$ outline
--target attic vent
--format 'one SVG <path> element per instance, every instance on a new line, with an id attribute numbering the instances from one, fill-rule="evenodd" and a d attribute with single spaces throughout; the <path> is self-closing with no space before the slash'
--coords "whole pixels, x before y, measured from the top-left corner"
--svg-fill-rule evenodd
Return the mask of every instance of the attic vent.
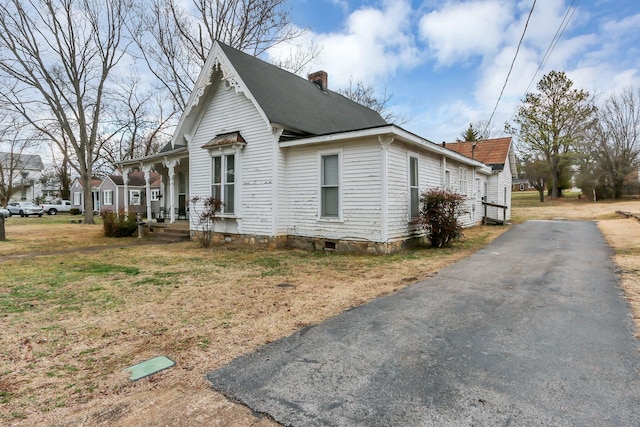
<path id="1" fill-rule="evenodd" d="M 326 91 L 328 88 L 328 74 L 324 71 L 318 71 L 308 75 L 308 80 L 314 83 L 319 86 L 319 87 L 322 91 Z"/>

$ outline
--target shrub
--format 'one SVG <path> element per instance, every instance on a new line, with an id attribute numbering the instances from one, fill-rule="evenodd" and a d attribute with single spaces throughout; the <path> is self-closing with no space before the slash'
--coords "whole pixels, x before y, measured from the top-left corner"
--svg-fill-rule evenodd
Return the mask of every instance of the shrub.
<path id="1" fill-rule="evenodd" d="M 214 197 L 205 197 L 195 196 L 190 199 L 190 206 L 198 220 L 198 224 L 203 228 L 197 233 L 197 237 L 202 247 L 210 247 L 214 223 L 218 218 L 218 214 L 222 208 L 223 204 L 220 200 Z"/>
<path id="2" fill-rule="evenodd" d="M 421 194 L 421 203 L 418 222 L 425 231 L 426 237 L 430 240 L 432 248 L 438 248 L 450 245 L 451 242 L 462 237 L 462 227 L 457 218 L 467 213 L 465 206 L 464 207 L 465 196 L 446 190 L 440 190 L 435 189 L 428 190 Z"/>
<path id="3" fill-rule="evenodd" d="M 115 212 L 108 210 L 101 210 L 100 215 L 103 221 L 103 228 L 105 237 L 130 237 L 137 231 L 137 222 L 135 213 L 129 212 L 127 215 L 122 208 L 117 214 Z"/>
<path id="4" fill-rule="evenodd" d="M 71 208 L 70 210 L 70 214 L 73 215 L 79 215 L 81 214 L 81 210 L 78 208 Z"/>

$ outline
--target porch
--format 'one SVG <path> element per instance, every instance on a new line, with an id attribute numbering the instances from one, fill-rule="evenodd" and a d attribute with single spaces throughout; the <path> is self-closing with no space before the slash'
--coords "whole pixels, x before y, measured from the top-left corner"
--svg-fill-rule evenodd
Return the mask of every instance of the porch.
<path id="1" fill-rule="evenodd" d="M 135 170 L 140 170 L 144 172 L 146 185 L 145 194 L 146 205 L 144 211 L 145 220 L 148 224 L 155 223 L 159 224 L 166 223 L 173 224 L 179 221 L 185 221 L 188 229 L 188 203 L 189 197 L 188 192 L 189 162 L 187 146 L 173 146 L 169 142 L 158 154 L 119 163 L 123 170 L 124 186 L 124 208 L 125 212 L 129 212 L 128 181 L 128 174 Z M 151 171 L 159 173 L 162 179 L 160 190 L 151 190 L 149 179 Z"/>

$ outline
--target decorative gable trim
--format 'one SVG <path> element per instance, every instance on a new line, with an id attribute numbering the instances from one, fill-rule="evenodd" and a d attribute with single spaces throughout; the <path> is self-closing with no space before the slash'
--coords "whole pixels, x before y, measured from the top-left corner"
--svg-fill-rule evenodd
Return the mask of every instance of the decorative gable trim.
<path id="1" fill-rule="evenodd" d="M 217 87 L 218 81 L 224 84 L 228 91 L 232 89 L 238 94 L 242 93 L 250 100 L 264 121 L 265 125 L 268 129 L 272 127 L 266 114 L 240 77 L 237 71 L 216 40 L 196 82 L 184 112 L 181 116 L 171 142 L 173 146 L 184 144 L 188 146 L 195 131 L 199 125 L 205 110 L 209 101 L 205 102 L 202 98 L 208 98 L 210 93 Z"/>

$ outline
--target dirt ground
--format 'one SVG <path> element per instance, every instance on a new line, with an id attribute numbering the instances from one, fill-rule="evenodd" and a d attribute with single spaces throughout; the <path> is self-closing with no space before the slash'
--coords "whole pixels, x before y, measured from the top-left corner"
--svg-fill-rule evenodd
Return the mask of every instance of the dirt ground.
<path id="1" fill-rule="evenodd" d="M 213 254 L 211 258 L 200 255 L 202 250 L 189 243 L 172 246 L 186 259 L 201 256 L 203 271 L 196 266 L 168 293 L 161 298 L 143 294 L 150 302 L 127 304 L 101 318 L 83 310 L 76 316 L 57 315 L 54 320 L 64 331 L 64 338 L 76 344 L 61 345 L 44 360 L 35 361 L 38 349 L 44 348 L 47 337 L 37 334 L 16 333 L 14 338 L 0 338 L 2 344 L 15 347 L 14 352 L 0 353 L 0 362 L 13 362 L 13 372 L 0 371 L 0 392 L 11 394 L 28 385 L 20 383 L 20 378 L 28 378 L 30 369 L 41 369 L 41 365 L 64 361 L 70 378 L 80 378 L 82 371 L 100 385 L 90 392 L 82 392 L 62 405 L 41 412 L 29 408 L 48 387 L 61 388 L 68 380 L 63 377 L 40 382 L 41 390 L 30 390 L 32 396 L 5 403 L 0 393 L 0 411 L 21 412 L 25 415 L 0 419 L 9 425 L 98 426 L 277 426 L 267 416 L 254 413 L 243 405 L 232 402 L 209 388 L 204 377 L 206 373 L 261 345 L 292 333 L 301 327 L 319 322 L 349 308 L 427 277 L 443 266 L 473 252 L 477 247 L 462 247 L 438 257 L 411 253 L 385 261 L 386 257 L 359 257 L 340 259 L 282 263 L 269 257 L 251 258 L 253 264 L 260 264 L 262 270 L 234 272 L 237 276 L 224 279 L 236 285 L 211 289 L 197 286 L 203 274 L 223 274 L 228 259 L 256 256 L 245 252 Z M 628 299 L 633 308 L 635 321 L 640 322 L 640 223 L 632 218 L 626 219 L 616 214 L 617 210 L 640 214 L 640 201 L 612 203 L 558 203 L 521 207 L 514 206 L 513 217 L 518 221 L 526 219 L 577 219 L 598 220 L 599 227 L 616 253 L 614 257 Z M 132 383 L 115 367 L 137 362 L 158 355 L 159 350 L 175 359 L 176 367 Z M 23 316 L 18 320 L 3 314 L 0 319 L 3 331 L 21 327 L 30 328 L 43 318 Z M 472 233 L 486 233 L 488 242 L 502 233 L 507 227 L 479 227 Z M 162 257 L 162 247 L 149 247 L 144 261 Z M 220 316 L 201 314 L 212 310 L 212 300 L 221 301 Z M 124 247 L 110 258 L 113 262 L 132 256 Z M 180 328 L 165 327 L 181 317 Z M 88 350 L 95 351 L 90 362 L 85 358 Z M 253 286 L 242 287 L 249 279 Z M 166 274 L 176 274 L 176 266 Z M 92 363 L 107 365 L 96 368 Z"/>

